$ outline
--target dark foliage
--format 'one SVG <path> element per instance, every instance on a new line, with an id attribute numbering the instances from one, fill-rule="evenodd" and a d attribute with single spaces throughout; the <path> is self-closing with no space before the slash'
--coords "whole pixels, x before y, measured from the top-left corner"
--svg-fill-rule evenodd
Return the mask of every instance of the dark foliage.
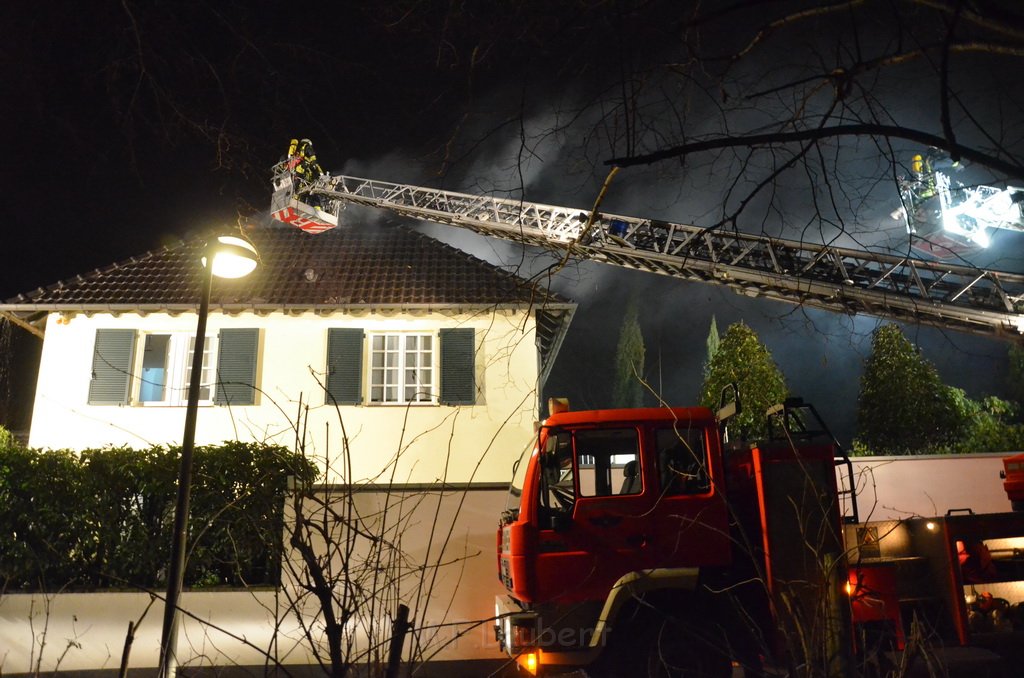
<path id="1" fill-rule="evenodd" d="M 859 442 L 877 454 L 916 454 L 933 452 L 952 443 L 965 434 L 968 422 L 962 407 L 958 407 L 957 394 L 943 383 L 935 368 L 905 337 L 897 325 L 889 324 L 876 330 L 872 343 L 872 353 L 865 362 L 858 402 L 858 418 Z"/>
<path id="2" fill-rule="evenodd" d="M 166 566 L 169 559 L 179 449 L 156 447 L 143 450 L 112 448 L 87 450 L 77 454 L 66 450 L 44 451 L 9 445 L 0 447 L 0 583 L 6 591 L 43 591 L 136 588 L 159 589 L 166 585 Z M 315 478 L 315 470 L 299 456 L 281 447 L 230 442 L 195 449 L 188 559 L 184 584 L 193 587 L 274 585 L 279 581 L 284 499 L 289 475 L 307 482 Z"/>
<path id="3" fill-rule="evenodd" d="M 784 401 L 788 392 L 784 378 L 766 346 L 759 340 L 755 332 L 742 322 L 730 325 L 706 367 L 705 378 L 700 391 L 699 404 L 714 410 L 719 407 L 723 389 L 733 383 L 737 384 L 741 395 L 743 410 L 730 425 L 731 434 L 743 438 L 756 438 L 762 435 L 765 429 L 765 412 L 771 406 Z"/>

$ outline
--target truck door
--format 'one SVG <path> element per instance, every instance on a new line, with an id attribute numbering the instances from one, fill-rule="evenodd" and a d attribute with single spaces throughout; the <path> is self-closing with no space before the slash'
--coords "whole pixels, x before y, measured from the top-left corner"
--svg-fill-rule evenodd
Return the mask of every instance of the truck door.
<path id="1" fill-rule="evenodd" d="M 566 601 L 603 597 L 617 579 L 628 572 L 653 566 L 647 554 L 646 531 L 643 527 L 649 502 L 643 493 L 643 476 L 640 456 L 639 431 L 635 426 L 562 431 L 548 437 L 548 454 L 540 496 L 539 553 L 537 575 L 540 590 Z"/>
<path id="2" fill-rule="evenodd" d="M 709 445 L 709 430 L 713 436 L 715 431 L 702 426 L 692 426 L 681 420 L 667 426 L 653 429 L 654 458 L 655 503 L 651 511 L 649 541 L 663 566 L 725 565 L 730 559 L 729 527 L 726 508 L 718 482 L 723 476 L 719 448 Z"/>

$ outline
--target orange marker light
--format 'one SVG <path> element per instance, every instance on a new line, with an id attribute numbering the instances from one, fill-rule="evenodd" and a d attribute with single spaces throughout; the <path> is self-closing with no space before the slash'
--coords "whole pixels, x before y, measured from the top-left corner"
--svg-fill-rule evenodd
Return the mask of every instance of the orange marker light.
<path id="1" fill-rule="evenodd" d="M 569 411 L 569 402 L 568 398 L 560 397 L 550 397 L 548 400 L 548 412 L 549 416 Z"/>

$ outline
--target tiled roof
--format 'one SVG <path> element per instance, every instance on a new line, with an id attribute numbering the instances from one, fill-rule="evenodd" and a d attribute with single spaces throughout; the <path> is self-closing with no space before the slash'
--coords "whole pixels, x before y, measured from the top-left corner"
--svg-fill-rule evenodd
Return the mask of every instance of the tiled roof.
<path id="1" fill-rule="evenodd" d="M 262 226 L 245 233 L 260 253 L 261 265 L 245 279 L 214 281 L 210 308 L 340 308 L 360 306 L 387 306 L 392 307 L 514 305 L 570 302 L 444 243 L 398 225 L 340 227 L 314 236 L 292 227 Z M 180 309 L 197 307 L 201 283 L 200 257 L 205 239 L 196 238 L 42 289 L 15 297 L 0 305 L 11 310 L 80 309 Z"/>

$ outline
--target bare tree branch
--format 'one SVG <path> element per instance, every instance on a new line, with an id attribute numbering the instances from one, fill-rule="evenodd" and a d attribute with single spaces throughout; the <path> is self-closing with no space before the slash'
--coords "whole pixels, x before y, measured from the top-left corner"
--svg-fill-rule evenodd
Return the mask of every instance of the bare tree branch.
<path id="1" fill-rule="evenodd" d="M 626 167 L 651 164 L 669 159 L 728 148 L 783 145 L 811 140 L 817 141 L 832 138 L 868 136 L 875 137 L 898 138 L 946 150 L 951 154 L 1018 178 L 1024 179 L 1024 167 L 976 149 L 957 143 L 950 143 L 946 138 L 920 130 L 901 126 L 866 123 L 838 125 L 796 131 L 715 137 L 701 141 L 678 145 L 645 154 L 611 158 L 603 163 L 608 166 Z"/>

